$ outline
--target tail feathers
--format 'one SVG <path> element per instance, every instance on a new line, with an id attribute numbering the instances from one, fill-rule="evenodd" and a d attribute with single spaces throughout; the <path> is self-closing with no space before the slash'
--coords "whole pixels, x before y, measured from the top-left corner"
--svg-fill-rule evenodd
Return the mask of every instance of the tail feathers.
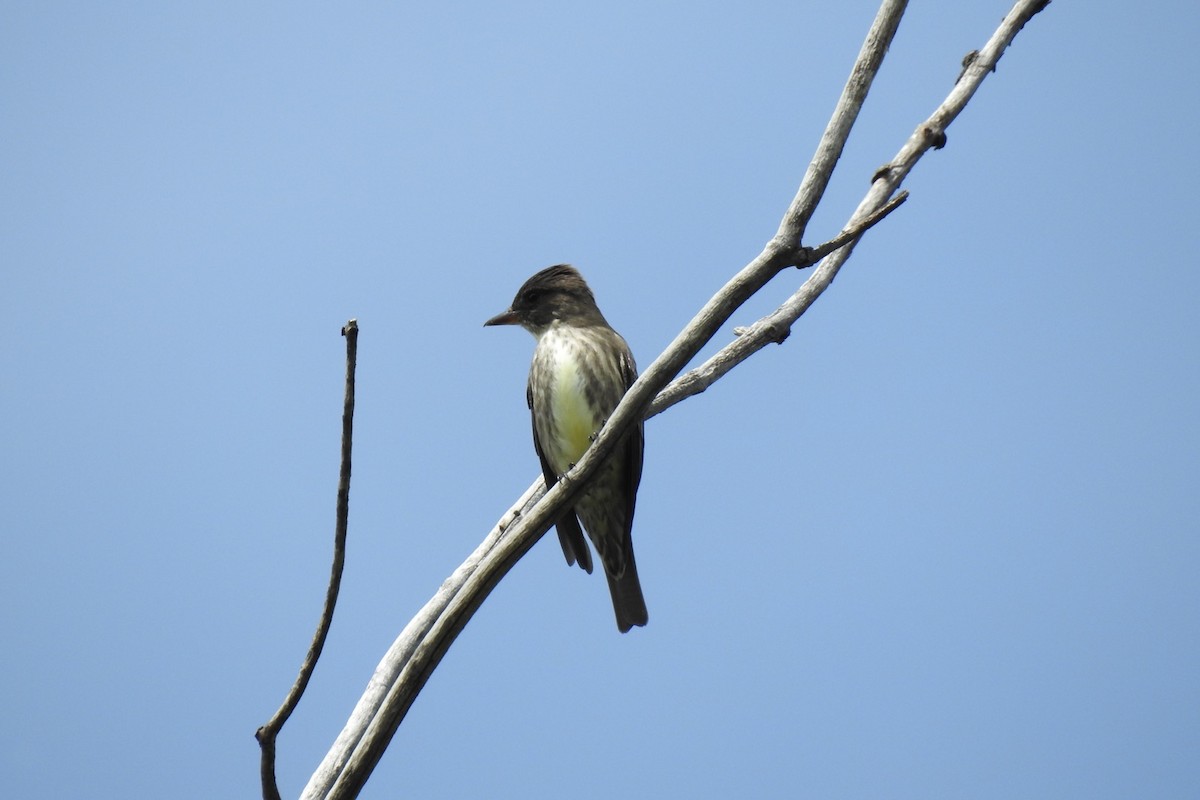
<path id="1" fill-rule="evenodd" d="M 626 633 L 634 626 L 645 626 L 648 621 L 648 614 L 635 563 L 630 550 L 630 557 L 625 566 L 624 573 L 618 578 L 614 578 L 606 569 L 605 572 L 616 617 L 617 625 L 621 633 Z"/>

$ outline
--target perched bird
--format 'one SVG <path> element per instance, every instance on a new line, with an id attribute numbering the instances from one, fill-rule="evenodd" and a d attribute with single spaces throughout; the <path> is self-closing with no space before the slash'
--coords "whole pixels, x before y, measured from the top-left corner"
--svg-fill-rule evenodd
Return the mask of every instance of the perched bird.
<path id="1" fill-rule="evenodd" d="M 607 323 L 582 275 L 570 265 L 561 264 L 540 271 L 524 283 L 508 310 L 488 320 L 484 325 L 520 325 L 537 338 L 527 386 L 527 401 L 531 411 L 534 443 L 548 488 L 579 461 L 638 374 L 628 343 Z M 598 554 L 607 579 L 620 632 L 647 624 L 648 616 L 635 563 L 631 531 L 643 460 L 643 427 L 641 422 L 626 435 L 590 486 L 555 523 L 566 561 L 592 573 L 592 559 L 580 527 L 581 522 Z"/>

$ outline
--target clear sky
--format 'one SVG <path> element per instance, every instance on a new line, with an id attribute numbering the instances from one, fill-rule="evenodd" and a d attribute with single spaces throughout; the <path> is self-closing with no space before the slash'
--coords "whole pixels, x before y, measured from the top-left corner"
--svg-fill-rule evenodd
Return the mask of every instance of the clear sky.
<path id="1" fill-rule="evenodd" d="M 338 618 L 308 695 L 278 742 L 281 790 L 295 797 L 336 735 L 390 641 L 537 474 L 523 389 L 533 340 L 521 330 L 482 328 L 533 271 L 564 260 L 577 264 L 644 366 L 777 229 L 877 7 L 873 1 L 701 3 L 65 3 L 42 0 L 0 6 L 0 509 L 0 774 L 11 798 L 256 797 L 258 751 L 253 735 L 290 686 L 320 608 L 332 540 L 346 319 L 361 321 L 349 560 Z M 910 202 L 875 230 L 783 347 L 770 347 L 704 394 L 651 421 L 634 537 L 651 624 L 619 636 L 602 578 L 566 568 L 554 538 L 543 540 L 498 588 L 431 678 L 368 786 L 365 797 L 669 798 L 1107 798 L 1200 796 L 1200 267 L 1196 242 L 1200 89 L 1191 60 L 1200 29 L 1195 3 L 1057 2 L 1026 28 L 937 151 L 909 179 Z M 834 235 L 883 165 L 952 87 L 963 54 L 985 43 L 1009 5 L 982 1 L 912 3 L 807 242 Z M 715 346 L 793 293 L 806 273 L 781 274 L 719 334 Z"/>

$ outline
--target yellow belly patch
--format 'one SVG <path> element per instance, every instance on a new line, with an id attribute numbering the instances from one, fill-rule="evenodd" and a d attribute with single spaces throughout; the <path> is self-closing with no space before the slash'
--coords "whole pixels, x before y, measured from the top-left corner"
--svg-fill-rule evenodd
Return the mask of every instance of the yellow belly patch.
<path id="1" fill-rule="evenodd" d="M 564 467 L 578 462 L 591 443 L 591 437 L 596 431 L 597 421 L 588 406 L 582 387 L 579 371 L 573 359 L 561 357 L 556 364 L 554 388 L 552 394 L 553 412 L 559 437 L 558 447 L 560 455 L 565 462 Z"/>

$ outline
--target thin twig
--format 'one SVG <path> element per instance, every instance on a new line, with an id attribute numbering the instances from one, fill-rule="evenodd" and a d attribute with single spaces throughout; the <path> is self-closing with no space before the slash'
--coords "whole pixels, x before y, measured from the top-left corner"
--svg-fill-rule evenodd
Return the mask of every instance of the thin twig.
<path id="1" fill-rule="evenodd" d="M 281 800 L 275 773 L 276 740 L 279 732 L 297 706 L 311 678 L 324 646 L 331 624 L 339 592 L 344 565 L 348 522 L 348 508 L 351 471 L 351 461 L 358 326 L 356 320 L 352 319 L 341 329 L 346 341 L 347 360 L 342 428 L 341 455 L 337 496 L 334 550 L 329 583 L 327 588 L 323 610 L 311 643 L 296 680 L 279 708 L 267 723 L 255 731 L 261 749 L 260 775 L 264 800 Z"/>
<path id="2" fill-rule="evenodd" d="M 801 269 L 817 263 L 828 255 L 859 238 L 907 200 L 909 196 L 908 190 L 903 190 L 885 204 L 860 220 L 850 225 L 831 240 L 813 248 L 799 247 L 795 263 L 791 265 Z"/>

